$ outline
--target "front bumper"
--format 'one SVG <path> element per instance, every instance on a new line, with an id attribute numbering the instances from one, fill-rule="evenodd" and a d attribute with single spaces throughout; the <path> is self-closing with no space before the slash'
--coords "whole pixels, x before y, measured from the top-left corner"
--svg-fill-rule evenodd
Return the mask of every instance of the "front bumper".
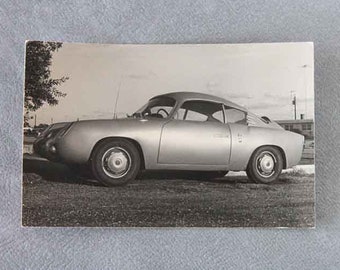
<path id="1" fill-rule="evenodd" d="M 34 152 L 41 156 L 42 157 L 47 159 L 51 161 L 61 162 L 62 161 L 56 147 L 56 142 L 61 139 L 61 138 L 71 127 L 73 123 L 74 122 L 69 122 L 71 123 L 57 123 L 53 125 L 52 125 L 42 133 L 42 136 L 37 138 L 34 143 L 33 148 Z"/>

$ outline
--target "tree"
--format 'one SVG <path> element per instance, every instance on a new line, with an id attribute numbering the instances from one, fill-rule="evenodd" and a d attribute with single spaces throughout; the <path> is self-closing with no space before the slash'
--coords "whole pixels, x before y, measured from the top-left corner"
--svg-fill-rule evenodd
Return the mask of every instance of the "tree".
<path id="1" fill-rule="evenodd" d="M 62 47 L 62 43 L 58 42 L 30 41 L 26 43 L 25 78 L 25 95 L 24 104 L 25 110 L 24 123 L 28 121 L 30 112 L 34 112 L 46 103 L 53 106 L 58 104 L 58 99 L 67 95 L 56 88 L 68 79 L 68 77 L 64 77 L 57 79 L 51 78 L 51 73 L 50 68 L 52 61 L 52 54 L 60 48 Z"/>

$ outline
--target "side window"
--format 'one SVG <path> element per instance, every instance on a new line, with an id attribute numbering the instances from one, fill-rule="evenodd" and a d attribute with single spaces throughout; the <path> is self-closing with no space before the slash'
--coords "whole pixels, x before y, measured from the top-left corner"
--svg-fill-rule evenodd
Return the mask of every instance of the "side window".
<path id="1" fill-rule="evenodd" d="M 213 118 L 218 120 L 220 122 L 224 123 L 224 114 L 222 109 L 220 110 L 219 110 L 212 114 L 212 116 Z"/>
<path id="2" fill-rule="evenodd" d="M 182 120 L 193 121 L 207 121 L 208 117 L 207 115 L 202 114 L 202 113 L 190 110 L 188 110 L 186 115 L 185 119 Z"/>
<path id="3" fill-rule="evenodd" d="M 173 107 L 167 106 L 156 106 L 151 108 L 150 109 L 151 114 L 159 114 L 161 111 L 162 115 L 165 110 L 165 114 L 168 115 L 171 111 Z M 162 111 L 163 109 L 163 113 Z"/>
<path id="4" fill-rule="evenodd" d="M 219 122 L 224 123 L 224 116 L 222 104 L 206 101 L 194 100 L 196 101 L 187 101 L 183 103 L 181 107 L 175 115 L 175 119 L 187 121 L 198 121 L 202 122 L 206 121 Z"/>
<path id="5" fill-rule="evenodd" d="M 184 117 L 186 110 L 182 108 L 181 108 L 176 111 L 178 112 L 175 112 L 174 117 L 174 119 L 181 120 L 185 119 L 184 118 Z"/>
<path id="6" fill-rule="evenodd" d="M 247 124 L 246 115 L 246 113 L 240 110 L 230 107 L 224 106 L 226 115 L 226 119 L 227 123 L 228 123 Z"/>

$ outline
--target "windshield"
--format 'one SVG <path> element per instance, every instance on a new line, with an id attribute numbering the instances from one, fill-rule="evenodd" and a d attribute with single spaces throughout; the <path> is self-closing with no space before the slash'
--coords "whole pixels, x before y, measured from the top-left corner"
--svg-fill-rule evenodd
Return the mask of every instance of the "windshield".
<path id="1" fill-rule="evenodd" d="M 170 114 L 175 105 L 176 101 L 172 98 L 168 97 L 157 97 L 152 99 L 145 105 L 143 107 L 133 114 L 134 117 L 143 117 L 147 118 L 151 117 L 158 118 L 167 118 Z"/>

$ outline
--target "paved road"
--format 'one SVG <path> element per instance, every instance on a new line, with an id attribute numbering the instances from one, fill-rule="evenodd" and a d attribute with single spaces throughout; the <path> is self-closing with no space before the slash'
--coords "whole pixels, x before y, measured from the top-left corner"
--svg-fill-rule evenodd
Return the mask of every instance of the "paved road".
<path id="1" fill-rule="evenodd" d="M 165 174 L 160 172 L 144 174 L 137 180 L 124 187 L 114 188 L 109 188 L 101 186 L 95 181 L 87 177 L 75 175 L 62 165 L 52 163 L 42 160 L 24 160 L 23 189 L 23 226 L 30 226 L 197 226 L 201 227 L 220 226 L 274 226 L 285 227 L 292 226 L 297 227 L 314 225 L 314 175 L 285 174 L 273 185 L 262 185 L 251 183 L 245 176 L 227 176 L 216 180 L 202 179 L 187 179 L 184 174 L 177 173 Z"/>

